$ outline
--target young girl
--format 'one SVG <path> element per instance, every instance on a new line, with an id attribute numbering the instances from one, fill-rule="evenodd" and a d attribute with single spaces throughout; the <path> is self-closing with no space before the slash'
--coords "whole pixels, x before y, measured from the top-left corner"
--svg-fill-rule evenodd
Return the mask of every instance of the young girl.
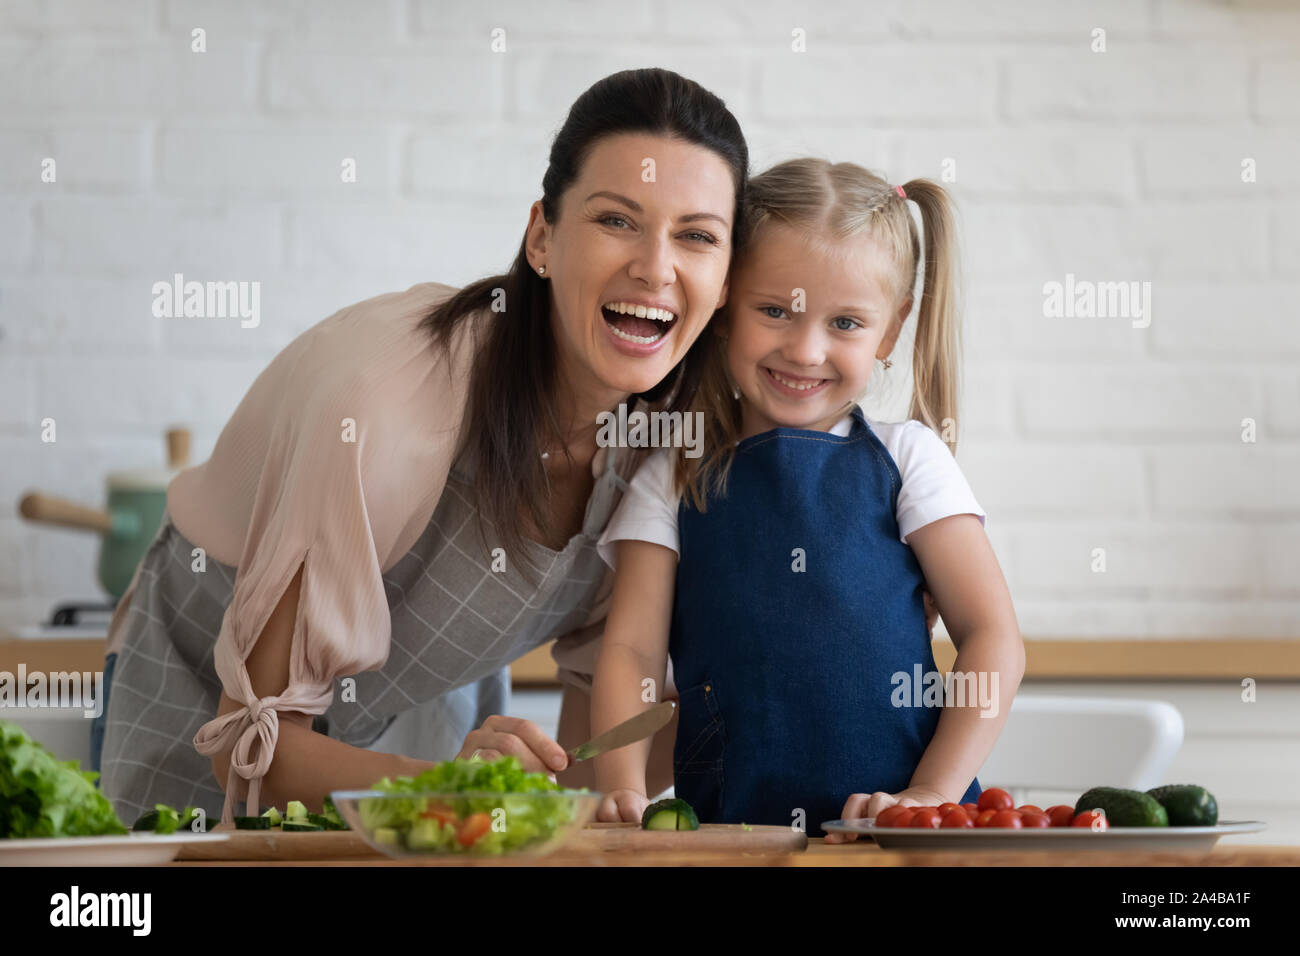
<path id="1" fill-rule="evenodd" d="M 592 688 L 592 734 L 600 733 L 661 699 L 670 673 L 680 700 L 674 757 L 675 793 L 693 806 L 701 822 L 796 825 L 816 836 L 823 821 L 873 816 L 888 806 L 975 802 L 981 790 L 975 775 L 994 745 L 1023 672 L 1023 645 L 1006 585 L 983 528 L 984 515 L 954 460 L 958 358 L 953 220 L 946 192 L 928 179 L 894 186 L 853 164 L 802 159 L 779 164 L 751 181 L 726 304 L 697 343 L 715 354 L 693 407 L 704 413 L 704 447 L 694 458 L 675 447 L 658 450 L 640 467 L 597 547 L 616 572 L 612 604 Z M 859 406 L 878 358 L 885 368 L 911 307 L 921 247 L 908 203 L 919 206 L 924 238 L 924 274 L 914 339 L 912 420 L 892 425 L 868 420 Z M 600 820 L 639 821 L 644 810 L 649 739 L 595 758 Z M 958 650 L 954 673 L 973 675 L 984 697 L 945 707 L 931 650 L 923 594 L 928 588 Z"/>

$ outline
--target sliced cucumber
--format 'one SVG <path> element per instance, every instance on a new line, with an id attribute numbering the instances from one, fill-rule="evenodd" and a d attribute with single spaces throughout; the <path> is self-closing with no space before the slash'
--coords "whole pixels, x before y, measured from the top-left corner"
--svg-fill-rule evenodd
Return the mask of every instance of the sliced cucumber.
<path id="1" fill-rule="evenodd" d="M 303 820 L 296 820 L 286 819 L 282 825 L 283 832 L 322 832 L 324 828 L 316 824 Z"/>
<path id="2" fill-rule="evenodd" d="M 642 828 L 648 830 L 699 830 L 699 821 L 693 809 L 686 801 L 674 797 L 661 800 L 647 806 L 642 818 Z"/>
<path id="3" fill-rule="evenodd" d="M 336 824 L 336 828 L 345 830 L 350 829 L 338 811 L 330 795 L 326 795 L 322 801 L 322 815 Z"/>
<path id="4" fill-rule="evenodd" d="M 289 821 L 299 820 L 306 821 L 308 817 L 308 812 L 304 804 L 299 801 L 289 801 L 286 808 L 285 819 Z"/>
<path id="5" fill-rule="evenodd" d="M 283 818 L 276 807 L 273 806 L 266 811 L 262 816 L 270 820 L 272 827 L 278 826 L 283 822 Z"/>
<path id="6" fill-rule="evenodd" d="M 435 849 L 446 844 L 446 841 L 442 834 L 442 827 L 436 819 L 428 818 L 422 818 L 412 825 L 406 836 L 406 843 L 407 847 L 414 850 Z"/>
<path id="7" fill-rule="evenodd" d="M 267 817 L 263 816 L 256 816 L 250 817 L 245 816 L 234 818 L 236 829 L 247 830 L 268 830 L 272 828 L 271 820 Z"/>
<path id="8" fill-rule="evenodd" d="M 345 826 L 322 814 L 309 813 L 307 817 L 307 822 L 314 824 L 324 830 L 345 830 Z"/>

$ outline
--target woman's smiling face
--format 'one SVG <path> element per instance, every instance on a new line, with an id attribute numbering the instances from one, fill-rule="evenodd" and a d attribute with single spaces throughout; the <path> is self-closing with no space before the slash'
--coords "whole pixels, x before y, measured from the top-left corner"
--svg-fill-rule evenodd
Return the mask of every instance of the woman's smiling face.
<path id="1" fill-rule="evenodd" d="M 595 142 L 572 186 L 560 198 L 556 223 L 545 223 L 540 203 L 534 203 L 528 230 L 528 256 L 534 270 L 543 265 L 550 284 L 552 313 L 562 380 L 575 390 L 574 409 L 585 414 L 609 408 L 624 396 L 653 389 L 680 362 L 726 296 L 736 187 L 728 163 L 709 149 L 674 138 L 638 133 L 612 135 Z M 637 313 L 636 306 L 663 310 Z"/>
<path id="2" fill-rule="evenodd" d="M 730 374 L 744 396 L 742 439 L 780 426 L 828 432 L 864 393 L 876 358 L 888 357 L 911 307 L 910 293 L 899 302 L 885 284 L 892 267 L 881 248 L 868 234 L 838 241 L 815 239 L 780 223 L 766 223 L 734 273 L 727 327 L 727 357 Z M 803 302 L 796 301 L 796 290 L 803 290 Z"/>

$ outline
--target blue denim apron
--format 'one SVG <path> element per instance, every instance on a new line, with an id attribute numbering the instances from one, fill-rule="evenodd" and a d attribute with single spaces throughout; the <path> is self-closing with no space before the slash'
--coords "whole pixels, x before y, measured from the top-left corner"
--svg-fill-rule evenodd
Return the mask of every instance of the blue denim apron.
<path id="1" fill-rule="evenodd" d="M 779 426 L 739 442 L 723 498 L 712 496 L 703 514 L 682 500 L 678 513 L 680 548 L 669 648 L 680 698 L 674 759 L 675 793 L 694 807 L 701 822 L 791 825 L 802 807 L 807 833 L 819 836 L 821 823 L 838 819 L 851 793 L 905 790 L 938 724 L 940 707 L 915 705 L 925 688 L 912 693 L 917 664 L 924 675 L 936 671 L 925 616 L 922 572 L 912 549 L 900 540 L 895 508 L 902 479 L 894 462 L 855 404 L 849 436 Z M 976 778 L 958 802 L 976 802 L 981 790 Z"/>

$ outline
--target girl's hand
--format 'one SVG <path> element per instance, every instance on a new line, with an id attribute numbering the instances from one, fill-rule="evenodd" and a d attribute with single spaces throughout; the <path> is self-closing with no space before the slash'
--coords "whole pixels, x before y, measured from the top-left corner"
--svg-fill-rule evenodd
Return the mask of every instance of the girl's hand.
<path id="1" fill-rule="evenodd" d="M 908 788 L 896 794 L 878 791 L 871 794 L 859 793 L 852 794 L 847 800 L 842 812 L 841 819 L 847 820 L 854 819 L 873 818 L 886 808 L 894 805 L 913 806 L 938 806 L 949 801 L 947 796 L 934 790 L 923 788 Z M 846 833 L 827 833 L 823 841 L 828 844 L 855 841 L 858 834 Z"/>
<path id="2" fill-rule="evenodd" d="M 923 598 L 926 615 L 927 628 L 933 640 L 933 630 L 939 616 L 937 607 L 929 590 L 923 588 Z"/>
<path id="3" fill-rule="evenodd" d="M 614 789 L 605 793 L 597 810 L 596 819 L 603 822 L 632 822 L 640 824 L 644 812 L 650 801 L 644 793 L 633 789 Z"/>
<path id="4" fill-rule="evenodd" d="M 468 759 L 477 751 L 483 760 L 492 760 L 504 755 L 513 755 L 518 758 L 524 771 L 552 774 L 568 767 L 569 759 L 565 750 L 543 732 L 537 724 L 527 719 L 496 715 L 486 718 L 481 728 L 470 731 L 457 758 Z"/>

